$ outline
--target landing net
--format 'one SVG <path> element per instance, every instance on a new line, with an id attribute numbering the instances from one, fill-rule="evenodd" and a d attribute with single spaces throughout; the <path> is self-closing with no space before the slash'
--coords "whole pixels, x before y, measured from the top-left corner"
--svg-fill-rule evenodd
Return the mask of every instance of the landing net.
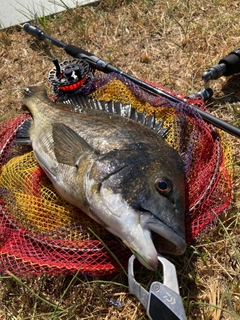
<path id="1" fill-rule="evenodd" d="M 12 272 L 18 275 L 43 274 L 58 274 L 79 272 L 94 275 L 103 275 L 113 273 L 120 269 L 120 265 L 126 267 L 130 252 L 123 243 L 79 210 L 61 199 L 56 192 L 35 159 L 31 149 L 14 144 L 17 130 L 30 115 L 22 114 L 0 125 L 0 273 L 5 274 Z M 187 193 L 186 234 L 188 244 L 215 221 L 219 213 L 229 206 L 231 199 L 231 147 L 224 133 L 203 121 L 200 116 L 184 103 L 177 104 L 162 97 L 157 97 L 145 92 L 138 86 L 121 76 L 113 74 L 102 74 L 96 76 L 88 83 L 79 90 L 79 94 L 91 95 L 94 99 L 109 101 L 119 101 L 123 103 L 130 103 L 139 112 L 145 111 L 149 115 L 154 114 L 157 120 L 164 119 L 164 126 L 169 128 L 166 139 L 179 153 L 184 161 Z M 156 84 L 151 84 L 164 91 L 181 99 L 183 95 L 169 90 Z M 186 101 L 206 111 L 204 103 L 198 99 Z"/>

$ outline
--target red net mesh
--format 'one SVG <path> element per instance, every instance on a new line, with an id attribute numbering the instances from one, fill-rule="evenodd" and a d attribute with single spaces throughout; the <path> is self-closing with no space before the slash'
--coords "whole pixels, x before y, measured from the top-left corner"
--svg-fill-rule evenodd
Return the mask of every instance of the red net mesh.
<path id="1" fill-rule="evenodd" d="M 13 144 L 17 130 L 29 115 L 20 115 L 0 125 L 0 222 L 0 273 L 14 272 L 19 275 L 50 273 L 52 274 L 80 272 L 95 275 L 102 275 L 112 273 L 119 269 L 121 264 L 125 267 L 131 253 L 121 242 L 77 209 L 60 199 L 34 158 L 31 150 Z M 162 97 L 157 97 L 145 92 L 125 78 L 111 74 L 96 76 L 85 86 L 80 89 L 79 93 L 89 94 L 100 100 L 116 100 L 125 103 L 130 103 L 139 111 L 145 110 L 149 114 L 154 113 L 157 119 L 164 119 L 165 126 L 170 128 L 166 139 L 181 155 L 185 164 L 188 209 L 186 215 L 186 234 L 188 243 L 215 220 L 217 215 L 229 205 L 231 198 L 231 174 L 228 165 L 231 161 L 231 148 L 224 134 L 205 122 L 185 103 L 177 104 Z M 187 102 L 205 110 L 204 102 L 198 99 Z M 185 97 L 158 85 L 161 90 L 181 98 Z"/>

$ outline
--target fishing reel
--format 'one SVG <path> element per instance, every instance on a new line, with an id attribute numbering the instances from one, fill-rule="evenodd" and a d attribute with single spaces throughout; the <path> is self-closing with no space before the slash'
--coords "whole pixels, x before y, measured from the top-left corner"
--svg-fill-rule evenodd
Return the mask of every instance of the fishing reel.
<path id="1" fill-rule="evenodd" d="M 52 61 L 55 66 L 49 73 L 48 78 L 49 81 L 52 85 L 54 93 L 58 96 L 65 94 L 71 93 L 75 92 L 92 79 L 93 75 L 93 70 L 90 66 L 89 63 L 82 59 L 78 59 L 74 58 L 69 60 L 64 60 L 63 62 L 59 63 L 57 58 L 53 58 Z"/>

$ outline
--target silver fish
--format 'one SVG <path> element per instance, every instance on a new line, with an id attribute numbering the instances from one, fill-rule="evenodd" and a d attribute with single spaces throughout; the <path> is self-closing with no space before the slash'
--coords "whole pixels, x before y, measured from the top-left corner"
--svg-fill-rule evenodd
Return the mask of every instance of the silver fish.
<path id="1" fill-rule="evenodd" d="M 23 104 L 28 108 L 33 118 L 29 131 L 30 138 L 35 157 L 47 175 L 62 198 L 79 208 L 93 219 L 102 224 L 105 228 L 118 237 L 135 253 L 142 264 L 150 269 L 156 269 L 158 264 L 157 251 L 152 239 L 152 232 L 161 238 L 159 251 L 178 255 L 183 253 L 186 248 L 184 224 L 185 202 L 185 192 L 183 164 L 179 155 L 159 134 L 147 127 L 128 118 L 100 110 L 94 110 L 85 106 L 76 113 L 70 112 L 67 105 L 54 103 L 48 99 L 44 86 L 25 88 L 25 96 Z"/>

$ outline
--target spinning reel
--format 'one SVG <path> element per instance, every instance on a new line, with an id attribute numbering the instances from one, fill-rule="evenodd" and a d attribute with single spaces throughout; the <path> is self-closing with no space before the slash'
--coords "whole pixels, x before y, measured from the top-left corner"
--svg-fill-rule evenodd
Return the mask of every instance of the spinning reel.
<path id="1" fill-rule="evenodd" d="M 93 75 L 93 70 L 90 66 L 89 63 L 82 59 L 73 58 L 69 60 L 65 60 L 59 63 L 57 58 L 53 58 L 52 61 L 54 63 L 55 67 L 49 72 L 48 77 L 49 81 L 52 85 L 54 93 L 58 96 L 60 96 L 63 94 L 76 92 L 82 86 L 87 83 L 92 79 Z"/>

